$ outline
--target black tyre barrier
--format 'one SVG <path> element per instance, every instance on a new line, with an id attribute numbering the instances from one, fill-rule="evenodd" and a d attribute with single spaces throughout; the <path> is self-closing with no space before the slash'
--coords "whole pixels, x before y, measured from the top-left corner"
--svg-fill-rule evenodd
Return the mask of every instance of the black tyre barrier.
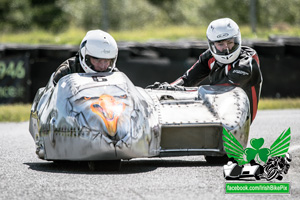
<path id="1" fill-rule="evenodd" d="M 242 46 L 247 46 L 253 48 L 253 44 L 254 42 L 258 42 L 260 41 L 247 40 L 248 39 L 242 41 Z"/>
<path id="2" fill-rule="evenodd" d="M 0 58 L 4 57 L 5 51 L 5 47 L 2 45 L 0 45 Z"/>
<path id="3" fill-rule="evenodd" d="M 208 46 L 206 42 L 204 44 L 203 42 L 199 43 L 194 42 L 194 43 L 191 44 L 190 49 L 191 49 L 190 56 L 194 58 L 197 58 L 198 59 L 200 55 L 208 49 Z"/>
<path id="4" fill-rule="evenodd" d="M 125 60 L 129 59 L 131 57 L 132 53 L 131 49 L 126 47 L 119 47 L 118 50 L 118 59 Z"/>
<path id="5" fill-rule="evenodd" d="M 75 55 L 74 52 L 75 51 L 77 52 L 78 50 L 79 49 L 72 46 L 67 46 L 59 47 L 61 46 L 56 46 L 46 45 L 48 46 L 44 46 L 38 47 L 39 57 L 41 58 L 45 58 L 64 59 L 69 58 Z"/>
<path id="6" fill-rule="evenodd" d="M 286 53 L 287 56 L 291 56 L 298 57 L 300 56 L 300 41 L 296 41 L 298 42 L 289 42 L 285 43 Z"/>
<path id="7" fill-rule="evenodd" d="M 33 46 L 29 45 L 28 45 L 11 44 L 7 45 L 4 45 L 3 53 L 4 53 L 3 57 L 8 57 L 12 56 L 28 54 L 30 55 L 31 56 L 29 57 L 34 59 L 39 57 L 39 47 L 34 45 Z"/>
<path id="8" fill-rule="evenodd" d="M 272 42 L 255 42 L 254 44 L 253 42 L 253 47 L 257 52 L 259 56 L 273 57 L 274 58 L 283 57 L 285 54 L 285 47 L 284 45 Z"/>
<path id="9" fill-rule="evenodd" d="M 285 36 L 281 35 L 272 35 L 270 36 L 269 37 L 269 41 L 271 42 L 280 43 L 278 44 L 283 44 L 291 42 L 300 42 L 300 38 L 298 37 Z"/>
<path id="10" fill-rule="evenodd" d="M 262 97 L 300 97 L 299 83 L 300 71 L 298 65 L 300 62 L 300 58 L 292 57 L 285 57 L 279 60 L 274 60 L 274 58 L 260 56 L 260 64 L 263 77 L 263 82 L 262 89 L 261 93 Z"/>
<path id="11" fill-rule="evenodd" d="M 126 74 L 129 78 L 136 86 L 145 87 L 157 81 L 160 82 L 168 82 L 170 83 L 174 81 L 186 71 L 192 64 L 193 60 L 191 61 L 171 60 L 167 58 L 159 58 L 155 59 L 149 58 L 134 58 L 129 60 L 122 60 L 118 59 L 117 63 L 118 69 Z"/>
<path id="12" fill-rule="evenodd" d="M 170 59 L 179 60 L 183 60 L 189 57 L 190 55 L 190 48 L 186 46 L 177 46 L 169 45 L 171 46 L 166 46 L 154 47 L 155 51 L 157 51 L 159 53 L 160 57 L 166 57 Z"/>
<path id="13" fill-rule="evenodd" d="M 119 54 L 117 62 L 117 67 L 122 71 L 138 86 L 145 87 L 157 81 L 162 82 L 173 82 L 194 64 L 201 53 L 208 49 L 206 41 L 182 41 L 180 42 L 150 42 L 146 43 L 126 42 L 118 43 L 119 49 Z M 300 62 L 300 38 L 274 37 L 269 40 L 264 42 L 260 41 L 246 40 L 241 44 L 254 48 L 257 52 L 259 56 L 264 80 L 261 97 L 300 97 L 300 92 L 298 88 L 298 77 L 300 77 L 300 71 L 298 66 Z M 78 51 L 78 46 L 36 45 L 0 44 L 0 58 L 6 59 L 18 55 L 28 55 L 30 59 L 29 73 L 30 93 L 30 102 L 32 101 L 37 90 L 41 87 L 45 86 L 50 76 L 63 61 L 75 55 Z M 206 79 L 203 84 L 209 84 Z"/>

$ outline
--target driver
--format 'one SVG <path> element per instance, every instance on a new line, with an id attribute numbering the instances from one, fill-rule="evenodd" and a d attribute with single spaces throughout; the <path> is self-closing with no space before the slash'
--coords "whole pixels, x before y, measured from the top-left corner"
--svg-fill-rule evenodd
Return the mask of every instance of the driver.
<path id="1" fill-rule="evenodd" d="M 241 87 L 246 93 L 249 99 L 252 119 L 251 122 L 254 120 L 256 113 L 261 90 L 262 80 L 262 76 L 259 64 L 259 59 L 257 53 L 251 47 L 241 46 L 241 34 L 238 25 L 232 20 L 228 18 L 222 18 L 212 21 L 208 26 L 206 35 L 207 35 L 209 49 L 200 55 L 196 63 L 179 78 L 174 82 L 170 84 L 171 87 L 186 86 L 190 87 L 195 86 L 199 86 L 201 81 L 207 77 L 209 77 L 210 85 L 232 85 Z M 153 85 L 146 87 L 148 88 L 159 88 L 158 83 Z"/>
<path id="2" fill-rule="evenodd" d="M 53 83 L 56 85 L 60 78 L 68 74 L 75 73 L 89 73 L 106 72 L 119 71 L 115 67 L 118 53 L 118 49 L 117 44 L 113 37 L 109 34 L 101 30 L 92 30 L 88 31 L 86 35 L 81 42 L 79 52 L 73 57 L 68 59 L 61 64 L 56 70 L 53 79 Z"/>

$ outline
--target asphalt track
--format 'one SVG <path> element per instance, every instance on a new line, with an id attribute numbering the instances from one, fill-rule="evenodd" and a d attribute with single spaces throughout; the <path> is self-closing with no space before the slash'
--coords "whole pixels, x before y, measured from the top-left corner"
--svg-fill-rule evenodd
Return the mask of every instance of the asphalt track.
<path id="1" fill-rule="evenodd" d="M 223 166 L 212 166 L 206 163 L 202 156 L 163 158 L 134 159 L 129 161 L 123 161 L 121 170 L 117 172 L 90 172 L 86 165 L 80 164 L 57 165 L 51 162 L 41 160 L 36 157 L 34 143 L 28 131 L 28 122 L 16 123 L 0 123 L 0 199 L 31 199 L 106 199 L 231 199 L 229 200 L 238 199 L 300 199 L 300 152 L 300 110 L 269 110 L 265 111 L 259 111 L 256 118 L 251 127 L 249 138 L 264 138 L 265 142 L 264 147 L 269 147 L 284 130 L 291 128 L 291 144 L 289 152 L 292 154 L 293 160 L 288 174 L 284 176 L 283 180 L 274 182 L 289 182 L 290 186 L 291 194 L 280 195 L 270 194 L 225 194 L 225 180 L 223 177 Z M 254 179 L 249 181 L 257 182 Z"/>

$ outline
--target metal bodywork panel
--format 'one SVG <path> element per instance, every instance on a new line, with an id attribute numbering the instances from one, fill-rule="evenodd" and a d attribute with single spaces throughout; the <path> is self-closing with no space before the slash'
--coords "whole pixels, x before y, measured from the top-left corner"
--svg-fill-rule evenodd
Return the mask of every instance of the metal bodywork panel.
<path id="1" fill-rule="evenodd" d="M 223 126 L 233 133 L 243 146 L 247 144 L 250 122 L 249 101 L 244 91 L 240 88 L 220 86 L 202 86 L 198 88 L 191 88 L 186 91 L 176 91 L 144 89 L 133 85 L 126 75 L 121 72 L 85 74 L 71 74 L 64 77 L 54 86 L 51 77 L 46 87 L 39 90 L 32 105 L 29 130 L 36 143 L 38 156 L 42 159 L 49 160 L 105 160 L 126 159 L 142 157 L 187 155 L 221 155 L 225 153 L 223 149 L 222 130 Z"/>
<path id="2" fill-rule="evenodd" d="M 186 91 L 170 91 L 152 90 L 148 91 L 153 98 L 158 100 L 158 108 L 159 122 L 162 128 L 161 135 L 160 152 L 160 156 L 200 155 L 209 155 L 211 156 L 224 155 L 222 133 L 223 127 L 232 132 L 239 141 L 245 148 L 247 144 L 250 125 L 249 101 L 244 91 L 240 88 L 228 86 L 200 86 L 202 87 L 189 89 Z"/>
<path id="3" fill-rule="evenodd" d="M 44 89 L 43 94 L 39 93 L 35 100 L 31 112 L 30 131 L 36 141 L 38 148 L 44 152 L 39 157 L 49 160 L 89 160 L 116 159 L 138 157 L 146 157 L 158 155 L 159 143 L 159 134 L 154 131 L 154 127 L 158 126 L 158 121 L 154 111 L 154 107 L 152 102 L 146 102 L 143 97 L 123 73 L 104 73 L 96 75 L 80 74 L 73 74 L 65 76 L 58 82 L 55 88 L 50 79 L 48 86 Z M 51 91 L 51 95 L 45 96 Z"/>

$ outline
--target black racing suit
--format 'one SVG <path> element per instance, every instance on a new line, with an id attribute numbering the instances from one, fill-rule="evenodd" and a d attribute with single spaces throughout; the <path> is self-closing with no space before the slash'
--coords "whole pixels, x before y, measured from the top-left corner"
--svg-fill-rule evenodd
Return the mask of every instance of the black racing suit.
<path id="1" fill-rule="evenodd" d="M 217 62 L 211 53 L 209 49 L 200 55 L 198 60 L 190 69 L 186 71 L 184 75 L 171 84 L 171 85 L 188 86 L 188 87 L 195 86 L 199 86 L 201 81 L 208 76 L 209 77 L 210 85 L 232 85 L 241 87 L 246 93 L 248 97 L 250 102 L 251 118 L 251 122 L 253 121 L 256 115 L 258 103 L 260 96 L 262 81 L 262 76 L 259 64 L 259 59 L 257 55 L 256 51 L 249 47 L 242 46 L 239 57 L 232 63 L 228 64 L 224 64 Z"/>
<path id="2" fill-rule="evenodd" d="M 78 53 L 74 56 L 76 57 L 72 57 L 63 62 L 56 70 L 53 79 L 53 83 L 56 85 L 59 80 L 64 76 L 73 73 L 85 73 L 85 72 L 81 66 L 79 59 L 79 53 Z M 115 67 L 113 71 L 118 71 L 117 67 L 116 69 Z M 108 71 L 110 70 L 109 68 Z"/>

